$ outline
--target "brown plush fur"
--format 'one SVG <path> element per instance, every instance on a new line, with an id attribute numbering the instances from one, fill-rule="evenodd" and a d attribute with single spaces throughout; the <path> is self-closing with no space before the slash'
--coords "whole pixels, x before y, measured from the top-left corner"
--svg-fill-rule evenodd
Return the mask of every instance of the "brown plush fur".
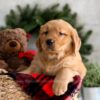
<path id="1" fill-rule="evenodd" d="M 81 47 L 81 42 L 76 30 L 68 23 L 62 20 L 52 20 L 41 26 L 40 33 L 39 37 L 37 41 L 38 53 L 31 65 L 29 69 L 23 72 L 28 73 L 32 73 L 30 72 L 39 73 L 45 73 L 47 74 L 56 76 L 54 82 L 53 86 L 53 90 L 55 94 L 56 95 L 60 95 L 64 94 L 67 90 L 68 83 L 72 81 L 73 81 L 73 77 L 76 75 L 80 75 L 81 79 L 83 79 L 86 73 L 86 69 L 82 61 L 81 57 L 79 53 L 80 45 Z M 47 45 L 47 40 L 50 39 L 54 42 L 53 43 L 52 45 Z M 76 100 L 75 97 L 74 99 Z"/>
<path id="2" fill-rule="evenodd" d="M 26 32 L 23 30 L 19 28 L 15 28 L 17 29 L 8 29 L 1 31 L 0 32 L 0 100 L 31 100 L 31 98 L 25 93 L 24 92 L 21 88 L 12 78 L 7 75 L 2 75 L 2 73 L 7 73 L 9 71 L 13 71 L 20 72 L 27 68 L 26 63 L 23 59 L 18 58 L 18 53 L 22 51 L 26 51 L 27 47 L 27 41 Z"/>
<path id="3" fill-rule="evenodd" d="M 23 30 L 18 28 L 16 29 L 8 29 L 1 31 L 0 32 L 0 60 L 6 61 L 4 62 L 7 63 L 8 67 L 6 67 L 6 70 L 9 71 L 18 71 L 18 72 L 27 68 L 23 59 L 19 59 L 18 57 L 18 53 L 22 51 L 26 51 L 27 47 L 27 43 L 26 32 Z M 1 66 L 0 66 L 1 69 L 3 67 Z"/>

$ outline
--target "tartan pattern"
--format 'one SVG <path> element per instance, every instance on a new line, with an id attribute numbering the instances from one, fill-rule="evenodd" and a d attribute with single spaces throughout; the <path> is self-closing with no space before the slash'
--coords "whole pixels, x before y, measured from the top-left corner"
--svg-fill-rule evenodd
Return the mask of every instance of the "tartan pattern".
<path id="1" fill-rule="evenodd" d="M 43 74 L 35 74 L 29 75 L 27 74 L 17 73 L 13 72 L 15 73 L 9 73 L 10 76 L 13 77 L 13 78 L 22 88 L 25 92 L 33 98 L 33 100 L 71 100 L 72 95 L 73 96 L 80 90 L 82 82 L 81 81 L 80 76 L 76 75 L 77 76 L 73 77 L 74 81 L 73 83 L 69 83 L 68 87 L 68 91 L 63 95 L 59 96 L 55 96 L 52 90 L 53 81 L 54 77 L 45 75 Z"/>

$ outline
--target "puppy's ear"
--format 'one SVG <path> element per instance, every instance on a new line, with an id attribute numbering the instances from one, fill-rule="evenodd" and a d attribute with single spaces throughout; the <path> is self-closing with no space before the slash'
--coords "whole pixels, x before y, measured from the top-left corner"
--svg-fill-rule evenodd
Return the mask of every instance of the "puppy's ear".
<path id="1" fill-rule="evenodd" d="M 40 38 L 38 38 L 36 42 L 36 45 L 40 53 L 42 50 L 41 43 L 40 42 Z"/>
<path id="2" fill-rule="evenodd" d="M 43 26 L 45 25 L 41 25 L 39 33 L 39 36 L 36 42 L 36 45 L 40 53 L 42 50 L 42 48 L 40 40 L 40 35 L 43 30 Z"/>
<path id="3" fill-rule="evenodd" d="M 73 41 L 74 49 L 74 50 L 75 55 L 78 51 L 79 52 L 81 45 L 81 41 L 76 30 L 73 28 L 71 31 L 71 36 Z"/>

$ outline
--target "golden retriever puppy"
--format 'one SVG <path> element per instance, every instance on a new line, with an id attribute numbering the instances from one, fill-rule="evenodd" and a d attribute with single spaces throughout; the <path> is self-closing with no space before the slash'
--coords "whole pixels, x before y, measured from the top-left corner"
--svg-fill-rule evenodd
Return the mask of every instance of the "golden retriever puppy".
<path id="1" fill-rule="evenodd" d="M 41 26 L 40 31 L 39 38 L 38 36 L 37 42 L 36 44 L 38 49 L 38 53 L 31 64 L 32 65 L 28 68 L 29 69 L 23 72 L 28 73 L 32 73 L 30 72 L 39 73 L 44 73 L 50 75 L 54 75 L 55 77 L 53 86 L 53 90 L 55 94 L 56 95 L 60 95 L 64 94 L 67 90 L 67 86 L 69 82 L 73 81 L 73 76 L 76 75 L 80 75 L 81 77 L 81 79 L 83 79 L 86 73 L 86 69 L 82 61 L 79 51 L 81 44 L 81 42 L 76 30 L 68 23 L 63 20 L 59 19 L 60 20 L 52 20 Z"/>

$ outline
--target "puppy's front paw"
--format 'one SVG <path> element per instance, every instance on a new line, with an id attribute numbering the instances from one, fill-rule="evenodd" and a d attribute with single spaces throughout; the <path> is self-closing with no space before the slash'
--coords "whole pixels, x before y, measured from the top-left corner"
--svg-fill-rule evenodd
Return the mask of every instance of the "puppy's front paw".
<path id="1" fill-rule="evenodd" d="M 55 81 L 53 85 L 53 90 L 55 95 L 58 96 L 63 95 L 67 90 L 67 83 L 63 81 L 62 82 L 58 81 Z"/>
<path id="2" fill-rule="evenodd" d="M 8 72 L 4 69 L 0 69 L 0 74 L 3 74 Z"/>

